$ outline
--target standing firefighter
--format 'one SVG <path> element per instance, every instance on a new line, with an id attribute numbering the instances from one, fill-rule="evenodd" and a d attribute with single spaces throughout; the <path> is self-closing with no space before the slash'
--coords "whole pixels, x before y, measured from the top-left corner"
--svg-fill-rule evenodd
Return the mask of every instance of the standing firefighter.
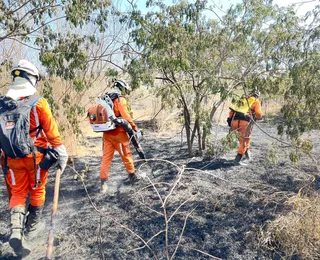
<path id="1" fill-rule="evenodd" d="M 18 256 L 28 255 L 30 251 L 25 244 L 23 237 L 33 238 L 42 231 L 44 231 L 44 225 L 40 220 L 45 200 L 45 188 L 49 167 L 56 162 L 63 171 L 66 166 L 68 156 L 64 145 L 62 144 L 58 128 L 47 102 L 47 100 L 37 94 L 36 85 L 41 78 L 38 70 L 33 64 L 26 60 L 20 60 L 18 64 L 13 66 L 11 73 L 13 79 L 13 83 L 10 87 L 7 94 L 0 99 L 0 145 L 2 152 L 1 161 L 9 196 L 9 205 L 11 218 L 10 223 L 11 234 L 9 240 L 10 245 Z M 28 195 L 30 195 L 28 208 L 26 211 L 26 202 Z M 50 149 L 47 144 L 51 145 Z"/>
<path id="2" fill-rule="evenodd" d="M 238 164 L 245 155 L 245 159 L 250 159 L 249 149 L 250 145 L 250 138 L 251 132 L 253 125 L 253 121 L 262 119 L 262 114 L 261 105 L 259 99 L 260 93 L 257 89 L 247 96 L 243 96 L 238 102 L 231 104 L 230 109 L 229 116 L 227 120 L 229 127 L 231 127 L 231 131 L 237 131 L 240 133 L 239 140 L 239 144 L 238 153 L 235 158 L 235 162 Z"/>
<path id="3" fill-rule="evenodd" d="M 130 141 L 127 133 L 124 127 L 118 124 L 117 126 L 111 125 L 110 130 L 106 129 L 103 133 L 103 153 L 101 165 L 100 169 L 101 189 L 101 193 L 104 194 L 107 192 L 107 183 L 109 172 L 110 167 L 114 154 L 115 150 L 120 154 L 122 161 L 128 173 L 129 179 L 132 183 L 137 180 L 132 155 L 130 148 Z M 113 111 L 116 118 L 122 118 L 119 120 L 128 122 L 132 129 L 136 132 L 138 132 L 138 128 L 135 124 L 130 114 L 126 98 L 122 95 L 128 94 L 132 91 L 130 87 L 124 80 L 114 80 L 114 85 L 110 92 L 105 94 L 108 99 L 112 101 Z"/>

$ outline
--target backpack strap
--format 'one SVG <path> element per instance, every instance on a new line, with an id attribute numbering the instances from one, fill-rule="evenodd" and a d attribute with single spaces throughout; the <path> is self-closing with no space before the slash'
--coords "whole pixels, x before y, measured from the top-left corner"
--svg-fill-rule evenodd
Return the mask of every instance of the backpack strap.
<path id="1" fill-rule="evenodd" d="M 36 108 L 36 104 L 40 98 L 42 98 L 41 96 L 33 95 L 25 99 L 26 105 L 30 106 L 35 118 L 36 123 L 36 127 L 28 132 L 30 133 L 34 133 L 32 132 L 37 131 L 36 136 L 35 134 L 34 142 L 36 139 L 39 135 L 42 129 L 42 127 L 39 122 L 39 119 L 38 114 Z"/>
<path id="2" fill-rule="evenodd" d="M 31 109 L 33 113 L 35 118 L 36 123 L 36 127 L 28 132 L 30 133 L 30 134 L 34 132 L 35 131 L 37 131 L 36 136 L 35 134 L 34 142 L 39 135 L 42 129 L 42 127 L 39 122 L 39 118 L 38 115 L 35 104 Z"/>
<path id="3" fill-rule="evenodd" d="M 119 104 L 120 102 L 120 98 L 123 97 L 121 94 L 115 93 L 107 93 L 107 94 L 113 102 L 115 99 L 118 99 Z"/>
<path id="4" fill-rule="evenodd" d="M 41 97 L 41 96 L 36 95 L 33 95 L 29 96 L 19 101 L 24 102 L 24 104 L 30 107 L 33 107 L 35 104 L 36 106 L 36 104 Z"/>
<path id="5" fill-rule="evenodd" d="M 107 93 L 107 94 L 110 98 L 112 101 L 112 102 L 116 99 L 118 99 L 119 104 L 120 102 L 120 98 L 123 97 L 121 94 L 115 93 Z M 123 118 L 121 116 L 117 116 L 117 118 Z M 113 109 L 114 111 L 114 106 Z"/>
<path id="6" fill-rule="evenodd" d="M 38 114 L 36 108 L 36 104 L 41 97 L 42 96 L 33 95 L 25 99 L 26 105 L 27 105 L 32 108 L 31 109 L 30 112 L 32 111 L 35 117 L 36 125 L 36 127 L 28 132 L 31 133 L 35 131 L 37 131 L 37 132 L 33 141 L 35 141 L 39 135 L 41 130 L 42 130 L 42 126 L 40 125 L 39 120 Z M 32 152 L 32 154 L 34 167 L 35 179 L 35 183 L 33 189 L 35 190 L 38 186 L 40 183 L 40 177 L 38 173 L 40 171 L 40 167 L 39 169 L 37 169 L 36 158 L 36 151 L 35 146 Z"/>
<path id="7" fill-rule="evenodd" d="M 121 97 L 120 96 L 118 93 L 107 93 L 107 94 L 113 102 L 114 99 Z"/>

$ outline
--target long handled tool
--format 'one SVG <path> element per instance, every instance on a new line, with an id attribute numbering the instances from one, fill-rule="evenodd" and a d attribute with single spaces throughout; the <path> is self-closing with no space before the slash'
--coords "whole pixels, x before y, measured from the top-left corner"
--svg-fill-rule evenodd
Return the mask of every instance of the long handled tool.
<path id="1" fill-rule="evenodd" d="M 144 161 L 146 160 L 146 157 L 144 152 L 133 131 L 129 132 L 128 131 L 129 138 L 140 158 L 141 159 Z"/>
<path id="2" fill-rule="evenodd" d="M 61 169 L 58 169 L 56 173 L 55 184 L 54 189 L 54 193 L 52 209 L 50 227 L 48 239 L 48 243 L 46 255 L 46 259 L 49 260 L 51 259 L 53 250 L 54 236 L 53 231 L 54 233 L 54 218 L 57 212 L 59 195 L 59 190 L 61 173 Z"/>
<path id="3" fill-rule="evenodd" d="M 118 125 L 122 126 L 127 133 L 131 142 L 134 147 L 140 158 L 141 159 L 144 161 L 146 160 L 146 157 L 144 152 L 136 136 L 134 131 L 128 121 L 125 120 L 121 118 L 116 118 L 112 121 L 117 125 Z"/>

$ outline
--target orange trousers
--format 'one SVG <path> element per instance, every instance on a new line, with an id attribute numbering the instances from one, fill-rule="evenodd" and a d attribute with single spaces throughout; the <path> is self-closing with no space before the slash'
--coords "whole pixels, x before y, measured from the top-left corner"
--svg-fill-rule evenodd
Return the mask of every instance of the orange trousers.
<path id="1" fill-rule="evenodd" d="M 238 153 L 242 155 L 244 155 L 247 150 L 249 149 L 250 145 L 250 138 L 252 127 L 252 123 L 249 122 L 244 120 L 233 120 L 231 123 L 231 130 L 233 131 L 237 131 L 240 133 L 239 140 L 239 144 Z"/>
<path id="2" fill-rule="evenodd" d="M 35 176 L 34 163 L 33 157 L 29 155 L 28 157 L 16 159 L 8 158 L 8 165 L 9 169 L 6 174 L 6 182 L 8 191 L 9 199 L 9 207 L 10 209 L 16 206 L 20 206 L 25 207 L 27 197 L 30 193 L 30 204 L 33 206 L 40 206 L 44 204 L 45 200 L 45 187 L 47 180 L 48 170 L 39 169 L 38 165 L 43 157 L 43 154 L 39 152 L 36 152 L 37 176 Z M 2 167 L 4 167 L 4 159 L 2 155 Z M 35 188 L 36 179 L 38 179 L 38 186 Z"/>
<path id="3" fill-rule="evenodd" d="M 120 131 L 116 129 L 112 131 L 103 133 L 103 153 L 102 160 L 100 168 L 100 179 L 108 179 L 109 171 L 114 154 L 115 149 L 119 153 L 123 163 L 128 173 L 134 173 L 135 171 L 132 155 L 130 148 L 129 137 L 125 131 Z"/>

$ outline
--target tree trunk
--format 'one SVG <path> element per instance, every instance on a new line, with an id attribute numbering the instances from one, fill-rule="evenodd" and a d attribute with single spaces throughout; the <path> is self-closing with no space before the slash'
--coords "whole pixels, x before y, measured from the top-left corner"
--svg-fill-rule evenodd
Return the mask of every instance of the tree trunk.
<path id="1" fill-rule="evenodd" d="M 221 100 L 216 103 L 214 105 L 211 110 L 210 114 L 210 118 L 209 119 L 211 123 L 212 121 L 214 116 L 216 111 L 217 111 L 217 109 L 220 105 L 222 103 Z"/>
<path id="2" fill-rule="evenodd" d="M 183 111 L 184 115 L 185 127 L 187 141 L 188 151 L 189 156 L 192 156 L 192 144 L 191 140 L 190 123 L 190 115 L 188 111 L 188 109 L 185 105 Z"/>
<path id="3" fill-rule="evenodd" d="M 203 149 L 202 144 L 202 140 L 201 136 L 202 137 L 201 133 L 199 119 L 196 126 L 196 127 L 198 135 L 198 143 L 199 151 L 199 155 L 202 156 L 202 151 Z"/>
<path id="4" fill-rule="evenodd" d="M 210 122 L 210 128 L 208 132 L 205 125 L 203 127 L 202 144 L 202 150 L 205 150 L 206 148 L 206 139 L 207 135 L 211 133 L 212 121 L 214 116 L 216 112 L 218 107 L 219 107 L 222 102 L 222 100 L 219 100 L 218 102 L 214 104 L 210 112 L 209 120 Z"/>
<path id="5" fill-rule="evenodd" d="M 191 145 L 193 145 L 194 139 L 196 133 L 197 127 L 199 121 L 197 117 L 197 119 L 195 121 L 192 132 L 191 133 Z"/>
<path id="6" fill-rule="evenodd" d="M 202 141 L 202 150 L 205 150 L 206 148 L 206 142 L 207 130 L 205 125 L 203 126 Z"/>

